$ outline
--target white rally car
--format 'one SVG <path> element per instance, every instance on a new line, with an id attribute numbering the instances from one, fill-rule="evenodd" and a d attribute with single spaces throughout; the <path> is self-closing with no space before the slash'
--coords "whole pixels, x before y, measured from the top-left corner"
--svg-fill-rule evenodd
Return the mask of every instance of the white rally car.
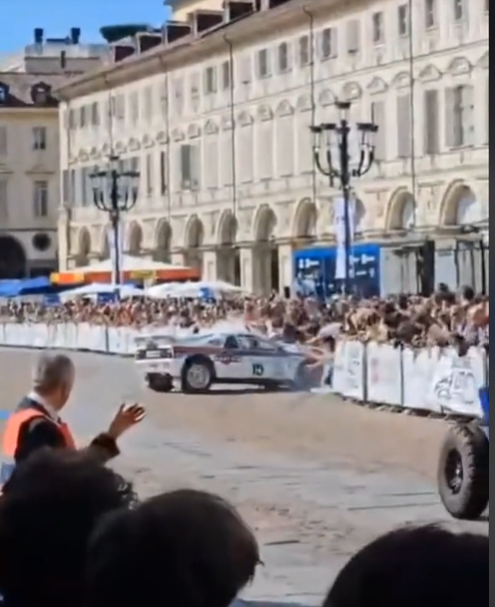
<path id="1" fill-rule="evenodd" d="M 290 351 L 281 344 L 253 334 L 237 332 L 216 332 L 176 337 L 157 334 L 136 338 L 136 352 L 135 361 L 150 388 L 160 392 L 170 391 L 176 382 L 185 393 L 200 393 L 208 391 L 213 384 L 243 384 L 261 386 L 274 389 L 287 387 L 296 388 L 307 384 L 306 357 L 303 352 Z"/>

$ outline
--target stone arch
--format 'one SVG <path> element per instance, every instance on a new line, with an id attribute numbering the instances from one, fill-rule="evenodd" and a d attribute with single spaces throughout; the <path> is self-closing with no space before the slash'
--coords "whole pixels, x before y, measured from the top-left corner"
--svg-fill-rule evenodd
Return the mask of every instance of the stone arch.
<path id="1" fill-rule="evenodd" d="M 388 203 L 385 221 L 385 230 L 406 230 L 414 227 L 415 217 L 415 204 L 413 194 L 405 187 L 400 187 L 394 191 Z"/>
<path id="2" fill-rule="evenodd" d="M 191 248 L 196 249 L 203 245 L 204 237 L 204 226 L 202 222 L 197 215 L 191 215 L 187 221 L 184 233 L 184 247 L 187 249 Z"/>
<path id="3" fill-rule="evenodd" d="M 293 220 L 292 224 L 291 233 L 294 238 L 316 238 L 317 212 L 316 204 L 310 198 L 306 198 L 299 201 L 296 206 L 293 216 Z"/>
<path id="4" fill-rule="evenodd" d="M 170 263 L 171 259 L 172 240 L 173 234 L 171 226 L 167 219 L 163 219 L 158 222 L 156 230 L 155 246 L 155 250 L 154 254 L 155 260 L 167 263 Z"/>
<path id="5" fill-rule="evenodd" d="M 220 246 L 230 246 L 235 244 L 238 230 L 238 222 L 231 210 L 224 210 L 221 215 L 218 224 L 216 238 L 216 243 Z"/>
<path id="6" fill-rule="evenodd" d="M 26 252 L 22 244 L 15 237 L 8 234 L 0 235 L 0 279 L 23 279 L 26 275 L 26 271 L 27 259 Z"/>
<path id="7" fill-rule="evenodd" d="M 253 222 L 253 240 L 258 243 L 263 242 L 268 242 L 274 239 L 276 235 L 277 223 L 278 223 L 276 214 L 271 207 L 266 204 L 262 204 L 258 209 L 255 214 Z"/>
<path id="8" fill-rule="evenodd" d="M 143 237 L 143 231 L 141 225 L 136 221 L 132 221 L 129 226 L 128 233 L 128 245 L 127 249 L 131 255 L 137 255 L 141 252 Z"/>
<path id="9" fill-rule="evenodd" d="M 474 224 L 479 222 L 483 219 L 482 214 L 482 206 L 476 195 L 473 187 L 463 180 L 454 180 L 447 188 L 440 205 L 438 224 L 441 226 L 458 226 Z"/>

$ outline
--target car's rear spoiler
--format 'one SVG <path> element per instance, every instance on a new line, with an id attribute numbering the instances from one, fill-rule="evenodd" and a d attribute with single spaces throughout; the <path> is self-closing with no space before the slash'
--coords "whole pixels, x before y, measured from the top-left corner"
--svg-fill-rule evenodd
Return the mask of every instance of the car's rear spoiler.
<path id="1" fill-rule="evenodd" d="M 146 347 L 147 343 L 152 342 L 160 346 L 169 345 L 171 346 L 177 342 L 177 338 L 175 336 L 171 335 L 158 334 L 150 333 L 151 334 L 141 335 L 135 338 L 134 341 L 136 347 Z"/>

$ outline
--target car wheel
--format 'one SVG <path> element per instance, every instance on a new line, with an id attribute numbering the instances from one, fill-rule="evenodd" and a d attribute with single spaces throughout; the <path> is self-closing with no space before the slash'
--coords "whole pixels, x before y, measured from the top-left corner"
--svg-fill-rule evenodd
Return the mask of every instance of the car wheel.
<path id="1" fill-rule="evenodd" d="M 200 393 L 208 391 L 213 381 L 214 375 L 214 370 L 211 361 L 202 357 L 196 357 L 198 358 L 193 358 L 186 362 L 182 374 L 182 391 L 186 393 Z"/>
<path id="2" fill-rule="evenodd" d="M 477 520 L 487 507 L 489 499 L 489 442 L 482 430 L 465 425 L 456 425 L 450 429 L 442 446 L 438 467 L 438 487 L 441 500 L 447 511 L 455 518 L 465 520 Z"/>
<path id="3" fill-rule="evenodd" d="M 147 378 L 147 383 L 150 390 L 161 393 L 166 393 L 172 391 L 173 387 L 173 379 L 171 375 L 167 374 L 163 375 L 157 374 L 150 374 Z"/>

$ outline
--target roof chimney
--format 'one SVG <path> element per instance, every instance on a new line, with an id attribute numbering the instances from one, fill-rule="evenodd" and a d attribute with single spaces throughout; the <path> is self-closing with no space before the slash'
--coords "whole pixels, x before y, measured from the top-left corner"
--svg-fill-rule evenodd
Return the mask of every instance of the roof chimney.
<path id="1" fill-rule="evenodd" d="M 80 42 L 81 32 L 81 28 L 76 27 L 72 27 L 70 30 L 70 39 L 72 44 L 77 46 Z"/>
<path id="2" fill-rule="evenodd" d="M 33 33 L 34 39 L 34 43 L 37 44 L 43 44 L 44 36 L 44 32 L 43 28 L 35 28 Z"/>

